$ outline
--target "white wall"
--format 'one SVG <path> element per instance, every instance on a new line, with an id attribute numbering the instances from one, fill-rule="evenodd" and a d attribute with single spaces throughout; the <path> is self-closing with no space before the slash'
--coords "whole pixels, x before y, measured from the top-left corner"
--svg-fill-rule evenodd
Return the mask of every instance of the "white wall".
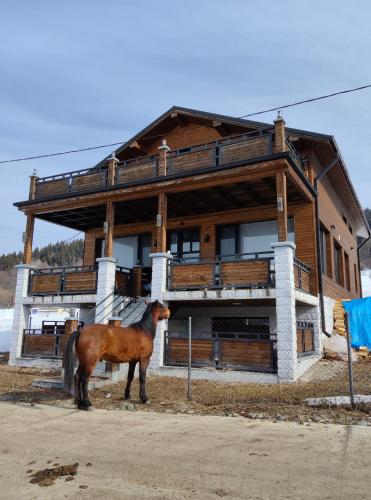
<path id="1" fill-rule="evenodd" d="M 361 271 L 361 277 L 362 287 L 363 297 L 366 297 L 371 296 L 371 269 L 365 269 L 367 270 Z"/>
<path id="2" fill-rule="evenodd" d="M 0 352 L 7 352 L 10 350 L 10 346 L 12 326 L 14 310 L 13 308 L 9 309 L 0 309 Z"/>

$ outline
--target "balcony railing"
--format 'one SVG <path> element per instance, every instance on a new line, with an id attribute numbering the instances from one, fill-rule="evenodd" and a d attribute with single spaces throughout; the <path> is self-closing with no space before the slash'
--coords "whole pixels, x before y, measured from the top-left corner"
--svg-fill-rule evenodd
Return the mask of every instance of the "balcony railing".
<path id="1" fill-rule="evenodd" d="M 273 252 L 264 252 L 262 253 L 249 253 L 226 256 L 220 256 L 215 260 L 191 259 L 174 259 L 170 261 L 168 273 L 168 286 L 169 290 L 193 290 L 209 288 L 211 289 L 230 288 L 269 288 L 274 286 L 274 267 Z"/>
<path id="2" fill-rule="evenodd" d="M 135 183 L 154 180 L 160 176 L 179 176 L 198 171 L 218 169 L 222 170 L 228 166 L 239 165 L 246 161 L 272 156 L 276 151 L 274 140 L 274 129 L 270 128 L 240 135 L 208 143 L 171 151 L 168 155 L 166 172 L 160 171 L 158 167 L 158 159 L 157 155 L 126 160 L 117 164 L 113 182 L 115 186 L 129 185 Z M 104 189 L 108 186 L 108 175 L 107 168 L 103 166 L 98 168 L 80 170 L 37 179 L 34 192 L 34 199 L 44 199 Z M 298 167 L 305 171 L 304 165 L 298 153 L 290 141 L 286 137 L 286 146 L 291 157 Z"/>
<path id="3" fill-rule="evenodd" d="M 29 285 L 29 295 L 34 296 L 55 295 L 96 294 L 97 280 L 97 276 L 98 270 L 96 266 L 76 266 L 74 267 L 65 267 L 31 270 Z"/>

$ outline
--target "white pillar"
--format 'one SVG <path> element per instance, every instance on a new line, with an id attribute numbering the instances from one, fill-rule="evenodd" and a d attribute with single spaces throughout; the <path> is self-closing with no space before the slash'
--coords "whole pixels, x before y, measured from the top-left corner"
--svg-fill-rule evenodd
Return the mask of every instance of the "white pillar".
<path id="1" fill-rule="evenodd" d="M 95 315 L 95 323 L 107 323 L 108 318 L 112 316 L 114 295 L 116 266 L 117 260 L 111 257 L 103 257 L 96 259 L 98 266 L 98 273 L 97 286 L 96 301 L 97 307 Z"/>
<path id="2" fill-rule="evenodd" d="M 297 344 L 296 321 L 295 298 L 294 264 L 294 251 L 296 247 L 294 243 L 287 241 L 271 244 L 274 251 L 275 275 L 276 301 L 277 333 L 277 354 L 278 378 L 285 380 L 295 380 L 297 364 Z"/>
<path id="3" fill-rule="evenodd" d="M 152 259 L 152 272 L 151 295 L 152 301 L 157 300 L 167 306 L 168 304 L 163 299 L 163 294 L 167 289 L 167 280 L 169 259 L 173 259 L 171 253 L 153 253 L 149 255 Z M 164 358 L 164 334 L 168 327 L 168 320 L 162 320 L 157 323 L 156 335 L 154 343 L 154 350 L 151 359 L 151 368 L 158 368 L 163 366 Z"/>
<path id="4" fill-rule="evenodd" d="M 23 330 L 28 327 L 28 321 L 30 308 L 31 307 L 23 304 L 23 299 L 27 297 L 30 271 L 34 266 L 27 264 L 21 264 L 14 266 L 17 270 L 17 275 L 15 293 L 15 300 L 13 321 L 9 361 L 9 365 L 16 365 L 16 360 L 21 357 L 23 337 Z"/>

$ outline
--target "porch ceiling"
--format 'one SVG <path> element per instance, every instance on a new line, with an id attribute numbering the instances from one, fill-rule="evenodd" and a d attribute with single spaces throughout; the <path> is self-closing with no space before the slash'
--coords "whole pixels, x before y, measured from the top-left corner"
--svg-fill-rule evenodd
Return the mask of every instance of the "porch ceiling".
<path id="1" fill-rule="evenodd" d="M 275 204 L 277 195 L 275 178 L 268 177 L 256 182 L 247 182 L 232 184 L 227 186 L 223 186 L 207 188 L 194 191 L 187 191 L 169 194 L 168 199 L 168 211 L 169 217 L 181 217 L 189 215 L 193 215 L 253 207 L 264 205 Z M 298 190 L 288 181 L 287 188 L 288 201 L 298 201 L 303 199 Z"/>
<path id="2" fill-rule="evenodd" d="M 276 183 L 274 177 L 267 177 L 255 182 L 245 182 L 194 190 L 172 193 L 168 194 L 168 217 L 173 218 L 191 216 L 201 214 L 260 206 L 261 205 L 271 205 L 276 203 Z M 38 214 L 38 218 L 78 230 L 84 231 L 102 226 L 105 219 L 105 204 L 74 209 L 69 209 Z M 157 196 L 133 200 L 115 202 L 115 225 L 155 221 L 157 210 Z M 288 179 L 287 194 L 289 202 L 303 200 L 302 195 Z"/>

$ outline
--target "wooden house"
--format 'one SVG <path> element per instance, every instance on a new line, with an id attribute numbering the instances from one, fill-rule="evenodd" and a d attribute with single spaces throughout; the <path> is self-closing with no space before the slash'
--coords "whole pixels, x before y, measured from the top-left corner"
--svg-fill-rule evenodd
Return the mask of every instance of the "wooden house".
<path id="1" fill-rule="evenodd" d="M 182 376 L 187 358 L 188 317 L 192 317 L 192 356 L 197 376 L 216 379 L 274 381 L 281 379 L 294 380 L 321 357 L 323 332 L 332 334 L 332 312 L 335 299 L 361 297 L 360 271 L 357 242 L 370 236 L 368 225 L 333 136 L 289 128 L 280 115 L 272 124 L 241 119 L 177 107 L 173 107 L 94 167 L 42 178 L 31 177 L 29 199 L 14 204 L 27 216 L 24 262 L 18 270 L 11 364 L 47 358 L 59 359 L 67 335 L 77 324 L 69 318 L 64 332 L 50 333 L 27 331 L 28 308 L 40 304 L 66 304 L 81 309 L 80 322 L 130 321 L 143 310 L 143 302 L 131 298 L 149 296 L 169 304 L 173 317 L 158 329 L 151 367 L 153 372 Z M 35 218 L 65 226 L 84 233 L 85 240 L 83 266 L 74 268 L 34 269 L 31 265 L 33 229 Z"/>

